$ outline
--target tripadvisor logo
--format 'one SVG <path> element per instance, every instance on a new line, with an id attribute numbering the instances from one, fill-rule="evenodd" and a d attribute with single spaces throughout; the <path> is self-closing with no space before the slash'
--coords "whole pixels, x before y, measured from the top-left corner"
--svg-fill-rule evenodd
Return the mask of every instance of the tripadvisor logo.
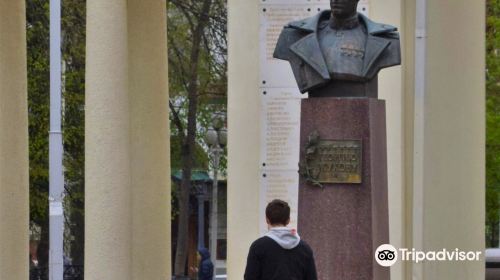
<path id="1" fill-rule="evenodd" d="M 376 250 L 375 254 L 375 258 L 378 264 L 384 267 L 389 267 L 393 265 L 397 262 L 398 258 L 398 253 L 395 247 L 389 244 L 384 244 L 380 246 Z"/>
<path id="2" fill-rule="evenodd" d="M 457 248 L 454 250 L 443 249 L 438 251 L 427 251 L 427 252 L 404 248 L 397 249 L 393 246 L 389 244 L 380 245 L 375 252 L 374 257 L 378 264 L 384 267 L 389 267 L 395 264 L 398 260 L 419 263 L 425 261 L 481 261 L 482 251 L 463 251 Z"/>

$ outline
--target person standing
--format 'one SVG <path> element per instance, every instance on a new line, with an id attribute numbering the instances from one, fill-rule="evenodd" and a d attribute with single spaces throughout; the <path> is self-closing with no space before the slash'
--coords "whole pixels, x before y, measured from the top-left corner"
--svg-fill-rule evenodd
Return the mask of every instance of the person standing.
<path id="1" fill-rule="evenodd" d="M 287 227 L 290 221 L 290 208 L 287 202 L 276 199 L 269 203 L 266 208 L 266 220 L 269 230 L 267 234 L 253 242 L 249 250 L 244 278 L 246 280 L 317 280 L 317 276 L 314 258 L 312 250 L 306 242 L 302 240 L 296 230 Z"/>
<path id="2" fill-rule="evenodd" d="M 198 252 L 200 257 L 200 261 L 198 271 L 198 280 L 213 280 L 214 272 L 214 266 L 210 258 L 211 256 L 209 251 L 205 248 L 200 248 Z"/>

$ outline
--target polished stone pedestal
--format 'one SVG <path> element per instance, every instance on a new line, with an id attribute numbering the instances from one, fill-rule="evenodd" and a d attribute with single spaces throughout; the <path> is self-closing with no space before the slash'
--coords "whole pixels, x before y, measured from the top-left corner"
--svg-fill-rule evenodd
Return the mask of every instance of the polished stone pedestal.
<path id="1" fill-rule="evenodd" d="M 301 163 L 305 158 L 305 147 L 308 142 L 309 135 L 315 131 L 319 132 L 320 140 L 362 140 L 361 183 L 351 183 L 323 184 L 323 188 L 310 184 L 302 176 L 300 180 L 298 229 L 303 239 L 308 242 L 314 251 L 319 280 L 390 280 L 389 269 L 381 267 L 375 262 L 374 253 L 378 246 L 389 242 L 386 137 L 385 102 L 374 98 L 335 98 L 328 97 L 306 99 L 302 101 L 301 123 Z"/>

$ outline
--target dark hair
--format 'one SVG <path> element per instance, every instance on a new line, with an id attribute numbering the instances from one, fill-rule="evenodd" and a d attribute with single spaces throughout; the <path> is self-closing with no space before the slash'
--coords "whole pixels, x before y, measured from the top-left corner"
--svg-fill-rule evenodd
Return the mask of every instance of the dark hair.
<path id="1" fill-rule="evenodd" d="M 289 222 L 290 216 L 290 208 L 287 202 L 283 201 L 284 200 L 275 199 L 268 204 L 266 208 L 266 217 L 271 225 L 285 225 Z"/>

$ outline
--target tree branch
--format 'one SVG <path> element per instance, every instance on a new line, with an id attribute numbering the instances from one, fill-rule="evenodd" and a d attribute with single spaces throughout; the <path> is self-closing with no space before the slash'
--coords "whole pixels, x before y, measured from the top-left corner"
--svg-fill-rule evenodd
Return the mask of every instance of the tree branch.
<path id="1" fill-rule="evenodd" d="M 176 111 L 174 106 L 172 102 L 169 99 L 169 106 L 173 116 L 173 122 L 177 128 L 182 141 L 183 143 L 185 139 L 185 136 L 184 127 L 177 111 Z"/>

